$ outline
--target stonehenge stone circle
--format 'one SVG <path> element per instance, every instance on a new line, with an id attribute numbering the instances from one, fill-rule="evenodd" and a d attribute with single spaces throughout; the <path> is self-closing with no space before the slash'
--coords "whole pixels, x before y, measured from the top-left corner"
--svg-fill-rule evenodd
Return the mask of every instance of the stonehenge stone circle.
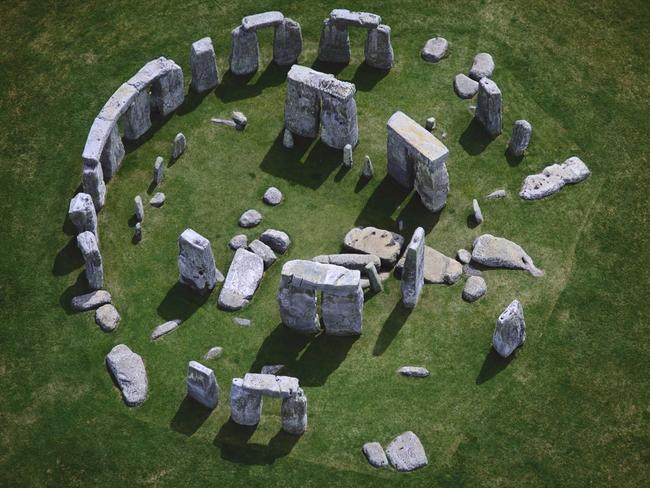
<path id="1" fill-rule="evenodd" d="M 448 41 L 444 38 L 440 37 L 436 37 L 428 40 L 425 44 L 421 51 L 421 57 L 426 61 L 434 63 L 439 61 L 447 56 L 448 46 L 449 46 Z"/>
<path id="2" fill-rule="evenodd" d="M 508 148 L 510 153 L 515 157 L 522 157 L 529 144 L 532 133 L 532 126 L 527 120 L 518 120 L 514 123 L 511 137 Z"/>
<path id="3" fill-rule="evenodd" d="M 241 248 L 236 251 L 228 271 L 225 281 L 218 298 L 218 305 L 220 309 L 231 311 L 242 309 L 248 305 L 258 287 L 263 276 L 264 268 L 264 262 L 262 258 L 256 254 L 245 249 Z"/>
<path id="4" fill-rule="evenodd" d="M 275 187 L 269 187 L 265 192 L 263 196 L 263 202 L 269 205 L 275 206 L 281 203 L 283 199 L 283 195 L 281 191 Z"/>
<path id="5" fill-rule="evenodd" d="M 106 355 L 106 363 L 110 371 L 122 393 L 124 401 L 128 406 L 139 406 L 147 399 L 148 389 L 148 380 L 144 363 L 141 357 L 124 344 L 118 344 Z"/>
<path id="6" fill-rule="evenodd" d="M 483 217 L 481 209 L 477 200 L 478 199 L 473 199 L 472 204 L 473 212 L 473 216 L 475 221 L 478 225 L 482 224 L 484 220 Z"/>
<path id="7" fill-rule="evenodd" d="M 487 290 L 487 286 L 485 281 L 483 277 L 477 276 L 470 276 L 467 280 L 464 287 L 462 294 L 463 299 L 469 302 L 473 302 L 481 298 L 485 294 Z"/>
<path id="8" fill-rule="evenodd" d="M 85 163 L 82 170 L 82 185 L 84 192 L 90 195 L 93 201 L 96 211 L 99 211 L 104 206 L 106 197 L 106 188 L 103 173 L 102 166 L 99 164 L 93 167 Z"/>
<path id="9" fill-rule="evenodd" d="M 477 104 L 475 113 L 475 117 L 492 139 L 502 133 L 502 97 L 501 92 L 495 82 L 488 78 L 481 78 L 479 82 L 479 88 Z"/>
<path id="10" fill-rule="evenodd" d="M 472 66 L 469 73 L 469 77 L 477 81 L 478 81 L 485 77 L 490 78 L 492 76 L 495 66 L 493 59 L 491 55 L 487 53 L 478 53 L 474 58 Z"/>
<path id="11" fill-rule="evenodd" d="M 302 435 L 306 430 L 308 425 L 307 408 L 307 399 L 302 388 L 298 388 L 297 392 L 294 395 L 282 400 L 281 410 L 282 426 L 282 430 L 290 434 L 297 435 Z"/>
<path id="12" fill-rule="evenodd" d="M 402 186 L 408 189 L 415 188 L 426 208 L 434 213 L 441 210 L 446 204 L 449 187 L 449 179 L 446 164 L 449 154 L 447 147 L 432 134 L 402 112 L 398 111 L 391 116 L 387 124 L 388 135 L 387 139 L 388 173 Z"/>
<path id="13" fill-rule="evenodd" d="M 281 320 L 288 327 L 298 332 L 305 334 L 313 334 L 320 331 L 319 318 L 317 311 L 317 302 L 316 291 L 287 285 L 288 286 L 281 286 L 278 292 L 278 298 Z"/>
<path id="14" fill-rule="evenodd" d="M 178 268 L 179 266 L 179 282 L 188 286 L 199 293 L 203 294 L 213 289 L 217 281 L 223 281 L 223 276 L 219 271 L 216 266 L 211 246 L 210 241 L 193 230 L 188 228 L 180 236 L 178 241 L 179 245 Z"/>
<path id="15" fill-rule="evenodd" d="M 155 327 L 150 336 L 151 341 L 156 340 L 163 336 L 168 334 L 174 331 L 179 328 L 182 322 L 179 318 L 175 320 L 171 320 L 164 323 Z"/>
<path id="16" fill-rule="evenodd" d="M 497 353 L 504 358 L 509 357 L 515 349 L 524 343 L 526 338 L 526 334 L 523 307 L 521 303 L 515 299 L 508 306 L 497 319 L 492 341 L 493 346 Z"/>
<path id="17" fill-rule="evenodd" d="M 528 271 L 532 275 L 537 277 L 544 275 L 543 271 L 535 267 L 532 258 L 518 244 L 501 237 L 496 237 L 489 234 L 483 234 L 474 240 L 472 254 L 472 260 L 483 265 L 496 268 L 501 268 L 520 269 Z"/>
<path id="18" fill-rule="evenodd" d="M 244 380 L 241 378 L 233 378 L 231 385 L 230 398 L 231 417 L 234 422 L 240 425 L 253 426 L 258 424 L 261 416 L 262 404 L 262 395 L 256 392 L 248 390 L 244 388 Z"/>
<path id="19" fill-rule="evenodd" d="M 116 329 L 120 322 L 121 318 L 116 308 L 111 304 L 105 304 L 96 309 L 95 317 L 95 321 L 102 330 L 106 332 L 110 332 Z"/>
<path id="20" fill-rule="evenodd" d="M 171 161 L 175 161 L 185 152 L 187 143 L 186 138 L 183 133 L 178 133 L 175 137 L 172 147 L 171 156 Z"/>
<path id="21" fill-rule="evenodd" d="M 412 471 L 427 465 L 428 461 L 425 451 L 418 437 L 412 431 L 407 431 L 395 438 L 386 448 L 386 455 L 391 465 L 398 471 Z"/>
<path id="22" fill-rule="evenodd" d="M 140 195 L 137 195 L 134 199 L 134 214 L 136 222 L 142 222 L 144 218 L 144 210 L 143 203 L 142 199 Z"/>
<path id="23" fill-rule="evenodd" d="M 243 388 L 262 395 L 278 398 L 288 398 L 296 394 L 300 388 L 298 379 L 286 376 L 279 376 L 267 374 L 247 373 L 244 377 L 243 384 Z"/>
<path id="24" fill-rule="evenodd" d="M 291 245 L 291 240 L 288 235 L 284 232 L 278 230 L 272 229 L 267 229 L 260 235 L 259 240 L 267 245 L 275 252 L 280 254 L 284 254 Z"/>
<path id="25" fill-rule="evenodd" d="M 561 165 L 555 164 L 548 166 L 539 174 L 530 175 L 525 178 L 522 188 L 519 194 L 521 198 L 528 200 L 534 200 L 541 199 L 558 192 L 566 185 L 579 183 L 589 177 L 591 173 L 585 163 L 579 158 L 574 156 L 566 160 Z"/>
<path id="26" fill-rule="evenodd" d="M 456 93 L 459 97 L 465 99 L 469 99 L 475 96 L 479 89 L 479 83 L 463 74 L 457 74 L 454 78 L 453 86 Z"/>
<path id="27" fill-rule="evenodd" d="M 400 287 L 403 305 L 408 308 L 414 308 L 418 302 L 424 282 L 424 258 L 425 236 L 423 227 L 418 227 L 414 232 L 410 242 L 406 249 L 404 266 L 402 274 Z"/>
<path id="28" fill-rule="evenodd" d="M 216 377 L 213 370 L 203 365 L 196 361 L 190 361 L 188 364 L 187 379 L 187 394 L 188 396 L 209 409 L 213 409 L 217 406 L 219 399 L 219 388 Z"/>
<path id="29" fill-rule="evenodd" d="M 390 70 L 394 64 L 394 53 L 391 41 L 391 28 L 387 25 L 383 24 L 368 30 L 364 48 L 365 63 L 372 67 L 381 70 Z"/>
<path id="30" fill-rule="evenodd" d="M 191 44 L 190 57 L 191 74 L 192 76 L 190 87 L 197 93 L 203 93 L 217 87 L 219 83 L 219 77 L 216 57 L 211 37 L 205 37 Z"/>
<path id="31" fill-rule="evenodd" d="M 98 238 L 98 225 L 96 211 L 91 196 L 86 193 L 77 193 L 71 200 L 69 206 L 68 215 L 70 220 L 75 226 L 78 232 L 90 231 Z"/>
<path id="32" fill-rule="evenodd" d="M 76 312 L 93 310 L 103 305 L 112 303 L 112 298 L 109 292 L 104 290 L 97 290 L 92 292 L 74 297 L 71 301 L 71 309 Z"/>
<path id="33" fill-rule="evenodd" d="M 170 114 L 182 105 L 184 98 L 184 91 L 183 72 L 179 66 L 173 63 L 169 71 L 152 82 L 151 89 L 152 104 L 160 115 L 164 117 Z"/>
<path id="34" fill-rule="evenodd" d="M 304 137 L 315 138 L 318 134 L 320 121 L 320 97 L 319 88 L 320 80 L 325 77 L 333 77 L 300 65 L 294 65 L 287 74 L 287 88 L 284 111 L 285 131 Z"/>
<path id="35" fill-rule="evenodd" d="M 103 284 L 103 268 L 102 257 L 100 253 L 97 240 L 95 234 L 89 231 L 85 231 L 77 235 L 77 244 L 85 263 L 85 273 L 89 286 L 91 290 L 98 290 L 102 288 Z"/>
<path id="36" fill-rule="evenodd" d="M 270 247 L 259 240 L 255 238 L 249 245 L 249 250 L 259 256 L 263 261 L 264 265 L 264 269 L 268 269 L 277 259 L 276 255 Z"/>
<path id="37" fill-rule="evenodd" d="M 369 226 L 367 227 L 357 227 L 350 230 L 344 238 L 343 243 L 344 247 L 348 250 L 359 253 L 375 255 L 380 258 L 382 268 L 392 269 L 399 258 L 404 242 L 404 238 L 399 234 Z"/>
<path id="38" fill-rule="evenodd" d="M 377 442 L 368 442 L 363 445 L 362 450 L 367 459 L 369 464 L 375 468 L 379 468 L 384 467 L 388 465 L 388 461 L 386 455 L 382 446 Z"/>

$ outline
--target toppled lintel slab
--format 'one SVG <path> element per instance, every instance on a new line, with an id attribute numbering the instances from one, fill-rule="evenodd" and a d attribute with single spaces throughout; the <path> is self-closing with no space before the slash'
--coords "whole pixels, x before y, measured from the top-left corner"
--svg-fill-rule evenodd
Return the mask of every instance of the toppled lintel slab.
<path id="1" fill-rule="evenodd" d="M 381 22 L 381 16 L 367 12 L 357 12 L 346 9 L 333 9 L 330 13 L 329 18 L 336 23 L 369 28 L 376 28 Z"/>
<path id="2" fill-rule="evenodd" d="M 297 378 L 285 376 L 279 376 L 268 374 L 247 373 L 244 378 L 243 387 L 246 390 L 273 397 L 288 398 L 296 394 L 299 389 L 299 383 Z"/>
<path id="3" fill-rule="evenodd" d="M 360 284 L 360 271 L 356 270 L 350 270 L 343 267 L 330 264 L 323 264 L 311 261 L 303 260 L 293 260 L 285 263 L 282 269 L 282 281 L 285 286 L 290 285 L 297 288 L 315 290 L 319 290 L 337 295 L 347 295 L 357 292 Z"/>
<path id="4" fill-rule="evenodd" d="M 284 15 L 278 11 L 268 11 L 265 12 L 247 16 L 242 19 L 242 27 L 246 30 L 256 30 L 262 28 L 280 25 L 284 19 Z"/>

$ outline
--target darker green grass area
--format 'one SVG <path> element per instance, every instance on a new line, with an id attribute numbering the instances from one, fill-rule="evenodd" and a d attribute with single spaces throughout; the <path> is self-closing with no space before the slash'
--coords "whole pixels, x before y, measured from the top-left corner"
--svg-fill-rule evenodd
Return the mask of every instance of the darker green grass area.
<path id="1" fill-rule="evenodd" d="M 555 485 L 644 486 L 650 461 L 648 359 L 649 350 L 648 177 L 649 66 L 644 41 L 650 34 L 650 7 L 641 1 L 523 3 L 507 1 L 302 3 L 241 2 L 14 2 L 5 6 L 0 48 L 0 212 L 3 225 L 0 261 L 0 486 L 204 486 L 213 482 L 227 486 L 489 486 Z M 361 338 L 302 337 L 282 326 L 275 300 L 281 267 L 285 261 L 339 251 L 344 234 L 354 225 L 371 225 L 395 231 L 401 219 L 407 239 L 417 226 L 425 227 L 427 244 L 451 256 L 485 232 L 506 237 L 522 245 L 546 274 L 540 278 L 508 270 L 486 270 L 487 296 L 472 305 L 461 301 L 462 286 L 426 285 L 418 307 L 410 313 L 400 306 L 399 281 L 388 279 L 384 292 L 367 297 Z M 123 319 L 117 331 L 106 335 L 95 325 L 93 313 L 72 314 L 69 299 L 87 290 L 81 261 L 66 214 L 70 199 L 79 188 L 82 147 L 92 120 L 111 93 L 150 59 L 164 54 L 182 66 L 188 87 L 190 43 L 209 34 L 214 41 L 222 82 L 212 94 L 188 96 L 182 108 L 128 148 L 121 170 L 108 185 L 107 205 L 99 217 L 106 284 Z M 298 139 L 292 151 L 281 147 L 286 70 L 272 63 L 272 30 L 260 33 L 260 71 L 245 81 L 227 73 L 231 31 L 244 15 L 276 9 L 301 23 L 305 45 L 299 62 L 356 83 L 360 138 L 351 171 L 340 170 L 341 154 L 318 141 Z M 211 240 L 218 268 L 225 274 L 233 254 L 226 242 L 242 231 L 252 240 L 266 228 L 284 229 L 293 239 L 292 247 L 267 272 L 249 308 L 230 314 L 216 309 L 217 290 L 201 299 L 177 284 L 177 237 L 189 226 Z M 449 149 L 450 194 L 447 207 L 438 215 L 427 213 L 416 194 L 407 194 L 386 176 L 386 120 L 398 109 L 420 122 L 433 115 Z M 258 429 L 244 429 L 228 420 L 230 379 L 277 362 L 300 379 L 309 400 L 309 430 L 299 439 L 280 432 L 280 401 L 267 399 Z M 320 27 L 332 7 L 377 12 L 391 28 L 397 64 L 388 74 L 363 65 L 363 31 L 351 31 L 352 61 L 348 66 L 327 66 L 316 61 Z M 490 142 L 472 121 L 471 101 L 460 100 L 452 90 L 453 75 L 468 71 L 474 54 L 489 51 L 497 62 L 494 77 L 504 95 L 504 134 Z M 430 466 L 410 474 L 371 468 L 360 451 L 364 442 L 386 443 L 405 429 L 417 432 L 427 452 Z M 149 398 L 140 408 L 125 407 L 103 362 L 107 351 L 123 342 L 144 357 L 149 377 Z M 524 176 L 574 155 L 582 157 L 594 174 L 586 181 L 538 203 L 517 198 Z M 509 361 L 497 357 L 490 346 L 496 316 L 516 297 L 524 304 L 528 341 Z M 194 358 L 215 369 L 223 399 L 212 413 L 185 398 L 186 363 Z M 188 139 L 188 151 L 166 170 L 161 187 L 168 200 L 160 210 L 147 205 L 155 156 L 168 158 L 174 135 L 182 130 Z M 519 162 L 504 154 L 512 123 L 523 117 L 535 128 L 528 154 Z M 450 40 L 450 56 L 436 65 L 423 62 L 418 53 L 428 38 L 439 35 Z M 250 121 L 243 133 L 210 124 L 210 118 L 225 116 L 240 109 Z M 142 243 L 133 245 L 133 197 L 139 193 L 146 203 Z M 154 326 L 176 317 L 185 320 L 179 329 L 153 344 L 148 338 Z M 236 221 L 247 208 L 258 208 L 265 217 L 260 227 L 241 231 Z M 406 364 L 427 366 L 432 375 L 423 381 L 399 377 L 394 370 Z M 274 209 L 261 203 L 262 194 L 270 184 L 282 189 L 286 201 Z M 358 179 L 365 153 L 371 156 L 377 175 L 367 183 Z M 472 198 L 479 198 L 486 222 L 476 227 L 470 218 Z M 202 355 L 213 345 L 225 348 L 221 358 L 203 362 Z M 483 197 L 497 188 L 507 188 L 508 198 L 489 202 Z M 234 324 L 234 316 L 252 319 L 250 329 Z"/>

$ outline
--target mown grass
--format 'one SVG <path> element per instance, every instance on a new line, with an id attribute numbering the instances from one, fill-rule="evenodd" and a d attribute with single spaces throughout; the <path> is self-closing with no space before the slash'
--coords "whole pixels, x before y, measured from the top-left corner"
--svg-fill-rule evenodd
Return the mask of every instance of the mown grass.
<path id="1" fill-rule="evenodd" d="M 647 177 L 648 63 L 642 40 L 648 38 L 649 8 L 644 2 L 549 2 L 533 5 L 507 1 L 427 2 L 416 1 L 285 4 L 243 1 L 231 4 L 162 2 L 51 3 L 19 2 L 6 6 L 0 45 L 0 159 L 0 214 L 3 218 L 0 295 L 3 325 L 0 329 L 0 479 L 3 485 L 203 485 L 213 482 L 232 486 L 405 485 L 643 485 L 648 467 L 648 342 Z M 536 279 L 520 271 L 487 271 L 488 296 L 471 306 L 460 299 L 462 286 L 426 286 L 418 308 L 408 315 L 399 305 L 399 281 L 389 280 L 385 292 L 366 301 L 363 335 L 358 340 L 298 337 L 281 327 L 275 297 L 282 262 L 338 251 L 344 234 L 355 224 L 395 229 L 402 218 L 407 238 L 417 225 L 425 226 L 428 244 L 450 255 L 486 231 L 519 242 L 547 274 Z M 286 71 L 271 64 L 271 32 L 261 33 L 261 71 L 243 86 L 226 73 L 230 31 L 243 15 L 277 8 L 301 23 L 305 44 L 300 63 L 314 65 L 321 22 L 332 7 L 378 12 L 392 29 L 397 66 L 386 76 L 362 65 L 363 33 L 352 32 L 353 60 L 335 74 L 357 84 L 360 134 L 353 170 L 344 175 L 339 168 L 340 154 L 315 141 L 301 141 L 292 152 L 280 146 Z M 108 189 L 108 202 L 99 219 L 107 285 L 123 319 L 115 334 L 102 333 L 90 314 L 70 314 L 67 300 L 84 289 L 83 269 L 65 220 L 68 203 L 79 183 L 80 155 L 91 120 L 112 91 L 148 60 L 163 54 L 177 61 L 189 78 L 189 45 L 207 34 L 214 40 L 224 84 L 206 98 L 189 97 L 186 105 L 131 150 Z M 252 238 L 267 227 L 286 230 L 294 240 L 291 250 L 267 272 L 251 306 L 237 315 L 217 310 L 216 292 L 202 302 L 176 286 L 177 237 L 188 225 L 212 240 L 218 267 L 225 273 L 232 255 L 226 244 L 239 230 L 236 218 L 249 207 L 264 212 L 262 227 L 244 232 Z M 420 121 L 433 114 L 449 148 L 451 191 L 447 208 L 437 217 L 425 212 L 417 197 L 403 194 L 385 175 L 385 122 L 398 109 Z M 267 401 L 260 426 L 252 433 L 229 424 L 228 393 L 230 378 L 272 363 L 283 363 L 301 382 L 309 399 L 309 431 L 299 439 L 279 433 L 279 402 Z M 505 134 L 489 143 L 471 123 L 470 104 L 455 97 L 450 81 L 457 72 L 466 72 L 476 52 L 492 52 L 497 65 L 494 77 L 504 93 Z M 408 428 L 417 432 L 428 453 L 429 467 L 408 475 L 368 467 L 359 448 L 366 441 L 386 442 Z M 142 408 L 126 409 L 103 364 L 106 352 L 123 342 L 145 357 L 151 394 Z M 592 168 L 592 178 L 542 202 L 523 202 L 516 195 L 525 175 L 577 154 Z M 165 173 L 166 205 L 158 210 L 146 206 L 143 243 L 132 245 L 130 221 L 135 194 L 146 196 L 156 155 L 167 158 L 174 135 L 181 130 L 188 137 L 188 152 Z M 224 356 L 211 362 L 222 388 L 223 402 L 210 416 L 185 400 L 185 365 L 215 345 L 224 346 Z M 516 296 L 526 307 L 527 343 L 510 362 L 498 360 L 489 348 L 495 317 Z M 517 165 L 504 155 L 511 123 L 525 117 L 535 128 L 529 154 Z M 434 66 L 419 60 L 419 48 L 436 34 L 451 42 L 451 57 Z M 209 119 L 236 109 L 250 117 L 244 133 L 210 125 Z M 147 339 L 154 325 L 181 316 L 182 328 L 154 344 Z M 398 377 L 394 369 L 405 364 L 425 365 L 432 375 L 416 382 Z M 279 186 L 287 199 L 277 208 L 265 208 L 260 197 L 268 185 Z M 357 180 L 364 154 L 371 155 L 377 176 L 365 187 Z M 479 198 L 487 221 L 479 227 L 468 226 L 472 198 Z M 502 186 L 510 192 L 506 200 L 490 202 L 480 198 Z M 233 316 L 252 318 L 250 329 L 233 324 Z"/>

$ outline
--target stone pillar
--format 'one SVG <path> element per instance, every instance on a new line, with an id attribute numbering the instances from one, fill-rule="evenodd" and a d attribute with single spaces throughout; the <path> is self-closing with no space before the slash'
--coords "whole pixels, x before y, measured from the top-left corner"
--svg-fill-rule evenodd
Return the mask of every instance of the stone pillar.
<path id="1" fill-rule="evenodd" d="M 68 213 L 70 221 L 75 225 L 79 233 L 86 231 L 91 231 L 97 238 L 98 234 L 97 219 L 95 208 L 91 196 L 86 193 L 79 193 L 71 199 Z"/>
<path id="2" fill-rule="evenodd" d="M 389 26 L 382 24 L 375 28 L 368 30 L 364 51 L 366 64 L 372 67 L 383 70 L 387 70 L 391 69 L 394 63 L 394 54 L 390 38 L 391 30 Z"/>
<path id="3" fill-rule="evenodd" d="M 151 105 L 150 96 L 146 87 L 137 95 L 129 108 L 125 113 L 123 117 L 124 125 L 124 138 L 130 140 L 136 140 L 144 134 L 151 128 L 150 105 Z"/>
<path id="4" fill-rule="evenodd" d="M 190 56 L 190 61 L 192 78 L 190 86 L 196 93 L 203 93 L 216 87 L 219 83 L 217 61 L 212 41 L 210 37 L 205 37 L 193 43 L 191 47 Z"/>
<path id="5" fill-rule="evenodd" d="M 489 136 L 493 138 L 502 133 L 502 99 L 501 92 L 495 82 L 488 78 L 482 78 L 479 82 L 479 88 L 477 104 L 475 113 L 475 117 L 481 124 Z"/>
<path id="6" fill-rule="evenodd" d="M 387 166 L 388 174 L 401 186 L 409 190 L 413 189 L 414 183 L 414 174 L 413 163 L 409 158 L 409 154 L 408 147 L 401 138 L 392 128 L 389 119 L 387 137 Z"/>
<path id="7" fill-rule="evenodd" d="M 102 166 L 99 164 L 94 164 L 84 163 L 82 171 L 82 183 L 84 192 L 91 196 L 96 211 L 101 210 L 105 203 L 106 193 L 106 188 L 103 176 Z"/>
<path id="8" fill-rule="evenodd" d="M 497 319 L 492 342 L 494 348 L 500 356 L 506 358 L 511 355 L 514 350 L 525 342 L 526 336 L 524 315 L 522 303 L 515 299 L 508 306 Z"/>
<path id="9" fill-rule="evenodd" d="M 317 312 L 317 300 L 315 290 L 300 289 L 289 285 L 285 285 L 281 283 L 278 295 L 278 300 L 281 318 L 282 322 L 288 327 L 304 334 L 312 334 L 320 331 L 319 320 Z"/>
<path id="10" fill-rule="evenodd" d="M 529 144 L 532 132 L 532 126 L 527 120 L 517 120 L 514 124 L 511 138 L 509 144 L 509 152 L 515 157 L 522 157 Z"/>
<path id="11" fill-rule="evenodd" d="M 347 91 L 346 96 L 340 97 L 328 91 L 323 91 L 321 96 L 322 104 L 320 117 L 321 121 L 321 140 L 328 146 L 338 149 L 342 149 L 348 144 L 354 147 L 358 142 L 358 134 L 357 111 L 354 95 L 356 89 L 353 84 L 347 83 L 353 87 Z"/>
<path id="12" fill-rule="evenodd" d="M 110 180 L 114 174 L 116 174 L 120 167 L 125 154 L 125 150 L 118 130 L 117 123 L 112 128 L 103 148 L 100 159 L 102 168 L 104 181 Z"/>
<path id="13" fill-rule="evenodd" d="M 216 378 L 212 369 L 206 367 L 195 361 L 190 361 L 188 365 L 187 380 L 187 395 L 206 407 L 212 409 L 216 407 L 219 399 L 219 387 Z"/>
<path id="14" fill-rule="evenodd" d="M 231 36 L 232 40 L 231 44 L 230 67 L 230 71 L 235 75 L 241 76 L 251 74 L 257 72 L 259 61 L 259 49 L 257 35 L 255 30 L 247 31 L 240 25 L 231 32 Z"/>
<path id="15" fill-rule="evenodd" d="M 261 394 L 255 392 L 251 392 L 243 388 L 243 378 L 233 378 L 231 386 L 230 397 L 231 418 L 236 423 L 240 425 L 253 426 L 258 424 L 260 420 L 262 408 L 262 398 Z"/>
<path id="16" fill-rule="evenodd" d="M 383 285 L 379 275 L 377 269 L 373 263 L 368 263 L 364 268 L 367 276 L 370 283 L 370 287 L 372 291 L 377 292 L 383 291 Z"/>
<path id="17" fill-rule="evenodd" d="M 291 133 L 304 137 L 314 138 L 318 135 L 320 119 L 320 96 L 319 91 L 315 86 L 319 77 L 323 76 L 323 74 L 302 66 L 294 65 L 289 72 L 287 78 L 287 88 L 284 113 L 285 121 L 285 126 Z"/>
<path id="18" fill-rule="evenodd" d="M 205 293 L 213 289 L 220 274 L 216 267 L 210 243 L 210 241 L 191 229 L 186 229 L 179 238 L 179 249 L 178 264 L 180 277 L 179 282 L 188 286 L 200 293 Z"/>
<path id="19" fill-rule="evenodd" d="M 92 290 L 97 290 L 102 288 L 103 284 L 103 268 L 102 259 L 95 234 L 89 231 L 85 231 L 77 236 L 77 244 L 83 257 L 85 264 L 85 272 L 89 285 Z"/>
<path id="20" fill-rule="evenodd" d="M 364 298 L 363 291 L 360 284 L 357 291 L 351 294 L 343 295 L 339 295 L 329 292 L 323 292 L 321 310 L 326 334 L 340 336 L 360 335 L 362 331 L 363 310 Z"/>
<path id="21" fill-rule="evenodd" d="M 289 18 L 285 18 L 275 29 L 274 33 L 273 48 L 273 59 L 275 63 L 281 66 L 285 66 L 293 64 L 297 61 L 302 49 L 303 40 L 300 25 L 299 23 Z"/>
<path id="22" fill-rule="evenodd" d="M 418 302 L 424 282 L 424 258 L 425 242 L 424 229 L 419 226 L 415 231 L 405 253 L 405 260 L 401 278 L 401 286 L 402 302 L 405 307 L 410 308 L 414 308 Z"/>
<path id="23" fill-rule="evenodd" d="M 417 154 L 415 166 L 415 171 L 414 186 L 424 206 L 432 212 L 438 212 L 446 205 L 449 188 L 449 175 L 445 164 L 449 153 L 445 152 L 440 158 L 432 160 Z"/>
<path id="24" fill-rule="evenodd" d="M 152 82 L 151 87 L 151 103 L 160 115 L 167 116 L 181 106 L 184 100 L 184 82 L 182 69 L 172 61 L 168 61 L 171 65 L 167 72 Z"/>
<path id="25" fill-rule="evenodd" d="M 347 25 L 337 23 L 328 18 L 324 20 L 319 43 L 318 59 L 323 62 L 347 64 L 350 60 L 350 47 L 349 34 Z"/>
<path id="26" fill-rule="evenodd" d="M 288 398 L 283 399 L 281 408 L 282 428 L 285 432 L 295 435 L 302 435 L 306 430 L 308 425 L 307 408 L 307 399 L 302 388 L 299 388 L 296 394 Z"/>

